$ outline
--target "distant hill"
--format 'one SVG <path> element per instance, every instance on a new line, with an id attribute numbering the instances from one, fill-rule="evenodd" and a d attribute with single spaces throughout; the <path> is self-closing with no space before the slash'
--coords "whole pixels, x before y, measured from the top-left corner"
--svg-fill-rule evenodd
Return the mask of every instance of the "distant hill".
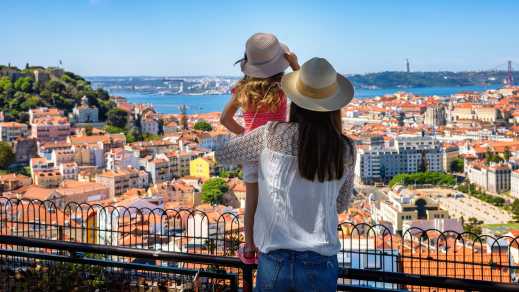
<path id="1" fill-rule="evenodd" d="M 83 96 L 87 97 L 91 105 L 96 105 L 99 109 L 99 119 L 105 120 L 107 111 L 115 105 L 109 99 L 109 94 L 103 89 L 93 89 L 89 81 L 74 73 L 65 71 L 61 68 L 32 66 L 28 66 L 24 69 L 0 65 L 0 111 L 4 111 L 5 121 L 11 121 L 28 122 L 28 109 L 44 106 L 45 107 L 56 107 L 62 110 L 67 114 L 72 111 L 73 107 L 78 104 Z"/>
<path id="2" fill-rule="evenodd" d="M 409 72 L 411 73 L 392 71 L 385 72 L 351 75 L 349 77 L 357 88 L 378 88 L 433 87 L 449 87 L 479 85 L 496 85 L 503 84 L 503 81 L 506 77 L 506 72 L 502 71 L 494 71 L 452 72 L 448 71 L 438 72 Z M 519 71 L 513 72 L 514 80 L 519 81 Z"/>

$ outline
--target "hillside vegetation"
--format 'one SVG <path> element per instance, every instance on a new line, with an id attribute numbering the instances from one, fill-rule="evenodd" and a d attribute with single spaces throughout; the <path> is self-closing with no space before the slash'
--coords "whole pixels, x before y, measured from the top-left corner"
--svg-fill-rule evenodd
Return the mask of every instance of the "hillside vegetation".
<path id="1" fill-rule="evenodd" d="M 109 95 L 105 90 L 101 89 L 94 90 L 91 86 L 90 82 L 78 75 L 56 68 L 31 67 L 27 66 L 25 69 L 21 69 L 10 67 L 0 66 L 0 111 L 4 112 L 5 120 L 9 121 L 28 122 L 28 109 L 39 107 L 56 107 L 62 110 L 67 114 L 72 111 L 75 105 L 80 103 L 81 97 L 86 96 L 90 104 L 99 107 L 99 120 L 105 121 L 108 110 L 115 105 L 109 99 Z"/>
<path id="2" fill-rule="evenodd" d="M 349 77 L 357 88 L 377 88 L 420 87 L 453 87 L 462 86 L 485 85 L 501 85 L 506 76 L 506 71 L 478 71 L 456 72 L 445 71 L 435 72 L 409 72 L 388 71 L 383 72 L 353 75 Z M 513 72 L 514 80 L 519 80 L 519 72 Z"/>

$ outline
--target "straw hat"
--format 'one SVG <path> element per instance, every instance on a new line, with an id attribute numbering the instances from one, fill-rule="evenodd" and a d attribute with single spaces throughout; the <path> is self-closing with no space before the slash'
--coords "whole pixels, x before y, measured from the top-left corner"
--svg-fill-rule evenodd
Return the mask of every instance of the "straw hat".
<path id="1" fill-rule="evenodd" d="M 325 112 L 339 110 L 350 102 L 354 95 L 354 89 L 352 83 L 345 77 L 337 73 L 331 64 L 325 58 L 313 58 L 302 65 L 300 70 L 284 75 L 281 82 L 282 88 L 292 102 L 303 108 L 314 111 Z"/>
<path id="2" fill-rule="evenodd" d="M 241 71 L 245 74 L 252 77 L 261 78 L 266 78 L 285 71 L 290 66 L 284 56 L 284 54 L 290 52 L 287 46 L 280 43 L 275 35 L 268 33 L 256 33 L 249 38 L 246 43 L 245 59 L 240 60 Z"/>

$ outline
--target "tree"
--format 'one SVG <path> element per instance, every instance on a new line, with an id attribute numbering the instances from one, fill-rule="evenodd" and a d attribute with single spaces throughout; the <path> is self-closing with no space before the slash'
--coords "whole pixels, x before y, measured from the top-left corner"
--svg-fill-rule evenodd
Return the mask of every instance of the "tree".
<path id="1" fill-rule="evenodd" d="M 421 154 L 421 162 L 420 160 L 418 171 L 421 172 L 426 172 L 428 169 L 428 162 L 425 151 L 424 153 L 423 151 Z"/>
<path id="2" fill-rule="evenodd" d="M 139 141 L 143 141 L 144 139 L 144 138 L 141 131 L 140 132 L 139 128 L 133 127 L 133 128 L 129 130 L 126 134 L 126 139 L 127 143 L 133 143 Z"/>
<path id="3" fill-rule="evenodd" d="M 2 142 L 0 142 L 0 169 L 6 169 L 15 159 L 15 155 L 11 147 L 8 143 Z"/>
<path id="4" fill-rule="evenodd" d="M 128 120 L 128 116 L 127 112 L 121 109 L 117 108 L 113 108 L 108 111 L 107 116 L 107 123 L 110 125 L 120 128 L 125 128 L 127 124 Z"/>
<path id="5" fill-rule="evenodd" d="M 418 172 L 416 173 L 402 173 L 395 176 L 389 181 L 389 186 L 392 187 L 395 185 L 415 185 L 413 184 L 422 185 L 433 185 L 454 186 L 456 183 L 456 178 L 453 176 L 445 173 L 437 172 Z"/>
<path id="6" fill-rule="evenodd" d="M 240 175 L 240 171 L 242 170 L 238 169 L 229 170 L 222 169 L 219 173 L 219 177 L 224 178 L 233 178 L 237 177 L 241 179 Z"/>
<path id="7" fill-rule="evenodd" d="M 478 218 L 470 217 L 464 225 L 464 229 L 466 232 L 470 232 L 476 234 L 476 235 L 480 235 L 482 233 L 482 229 L 481 226 L 483 223 L 484 222 L 477 219 Z"/>
<path id="8" fill-rule="evenodd" d="M 464 160 L 461 158 L 457 158 L 451 162 L 450 167 L 450 171 L 453 172 L 463 172 L 464 170 Z"/>
<path id="9" fill-rule="evenodd" d="M 13 85 L 10 77 L 6 76 L 2 76 L 4 77 L 0 77 L 0 91 L 7 92 L 13 89 Z"/>
<path id="10" fill-rule="evenodd" d="M 514 221 L 515 221 L 519 222 L 519 199 L 515 199 L 512 204 L 511 209 Z"/>
<path id="11" fill-rule="evenodd" d="M 33 83 L 33 79 L 32 79 L 29 77 L 21 77 L 23 78 L 19 78 L 15 81 L 14 86 L 15 90 L 19 90 L 20 91 L 29 93 L 32 91 Z"/>
<path id="12" fill-rule="evenodd" d="M 86 125 L 84 129 L 85 129 L 85 133 L 87 136 L 91 136 L 93 133 L 93 127 L 90 125 Z"/>
<path id="13" fill-rule="evenodd" d="M 27 98 L 26 98 L 24 102 L 22 102 L 20 106 L 22 110 L 28 110 L 34 108 L 41 104 L 41 99 L 37 96 L 31 96 Z"/>
<path id="14" fill-rule="evenodd" d="M 206 131 L 210 131 L 212 130 L 212 126 L 206 121 L 204 120 L 200 120 L 195 123 L 194 128 L 196 130 Z"/>
<path id="15" fill-rule="evenodd" d="M 53 93 L 61 93 L 65 90 L 65 86 L 62 82 L 55 80 L 51 80 L 46 83 L 45 88 L 49 91 Z"/>
<path id="16" fill-rule="evenodd" d="M 211 178 L 204 183 L 202 187 L 201 196 L 201 200 L 204 202 L 212 204 L 212 205 L 221 204 L 224 194 L 228 191 L 228 187 L 224 179 L 220 178 Z"/>
<path id="17" fill-rule="evenodd" d="M 509 148 L 507 145 L 504 149 L 503 157 L 505 161 L 509 161 L 510 157 L 511 157 L 511 153 Z"/>
<path id="18" fill-rule="evenodd" d="M 497 155 L 493 152 L 491 151 L 490 147 L 488 147 L 485 154 L 485 164 L 488 165 L 492 162 L 494 163 L 498 163 L 502 161 L 503 159 Z"/>

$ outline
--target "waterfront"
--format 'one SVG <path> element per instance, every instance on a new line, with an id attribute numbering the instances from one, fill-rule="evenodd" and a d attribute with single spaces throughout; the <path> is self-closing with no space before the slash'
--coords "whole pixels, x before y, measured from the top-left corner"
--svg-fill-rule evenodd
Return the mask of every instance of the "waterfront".
<path id="1" fill-rule="evenodd" d="M 116 95 L 120 95 L 126 97 L 130 103 L 141 103 L 152 104 L 159 113 L 178 113 L 179 106 L 184 104 L 188 106 L 189 113 L 197 113 L 218 112 L 222 111 L 225 104 L 229 99 L 230 95 L 170 95 L 148 94 L 133 92 L 124 92 L 114 91 L 109 94 Z M 448 96 L 459 92 L 470 91 L 481 91 L 489 89 L 495 89 L 499 86 L 465 86 L 463 87 L 433 87 L 411 88 L 401 88 L 379 89 L 372 90 L 364 89 L 357 89 L 355 96 L 358 98 L 365 98 L 384 95 L 402 91 L 410 92 L 417 95 L 428 96 L 436 95 L 443 96 Z"/>

